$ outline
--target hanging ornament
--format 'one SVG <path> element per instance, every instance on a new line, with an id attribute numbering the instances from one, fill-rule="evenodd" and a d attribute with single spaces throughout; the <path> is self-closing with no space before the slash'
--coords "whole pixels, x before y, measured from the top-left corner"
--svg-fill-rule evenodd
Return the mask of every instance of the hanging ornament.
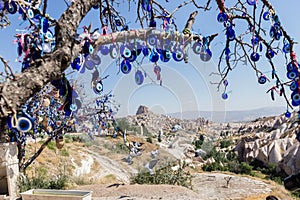
<path id="1" fill-rule="evenodd" d="M 212 55 L 212 53 L 210 49 L 208 48 L 206 49 L 203 45 L 201 51 L 200 55 L 200 59 L 205 62 L 207 62 L 211 59 Z"/>
<path id="2" fill-rule="evenodd" d="M 247 0 L 247 3 L 252 6 L 255 5 L 256 5 L 256 0 Z"/>
<path id="3" fill-rule="evenodd" d="M 152 50 L 152 51 L 149 57 L 150 61 L 154 63 L 158 61 L 159 60 L 159 56 L 157 52 L 153 49 Z"/>
<path id="4" fill-rule="evenodd" d="M 193 47 L 192 48 L 194 53 L 198 55 L 202 52 L 201 51 L 202 43 L 198 41 L 196 41 L 193 45 Z"/>
<path id="5" fill-rule="evenodd" d="M 260 77 L 259 75 L 258 82 L 260 84 L 265 84 L 267 80 L 267 79 L 265 75 L 261 75 Z"/>
<path id="6" fill-rule="evenodd" d="M 250 58 L 253 62 L 257 62 L 259 60 L 260 56 L 257 52 L 253 52 L 250 56 Z"/>
<path id="7" fill-rule="evenodd" d="M 226 13 L 222 12 L 220 12 L 217 17 L 217 21 L 221 23 L 223 23 L 227 20 L 227 16 Z"/>
<path id="8" fill-rule="evenodd" d="M 263 19 L 267 21 L 270 19 L 270 13 L 271 12 L 267 11 L 263 13 Z"/>
<path id="9" fill-rule="evenodd" d="M 127 74 L 131 71 L 131 65 L 129 61 L 125 60 L 124 59 L 121 63 L 121 66 L 120 66 L 122 73 Z"/>
<path id="10" fill-rule="evenodd" d="M 143 73 L 139 70 L 137 70 L 135 74 L 135 81 L 137 85 L 141 85 L 143 83 L 144 79 Z"/>
<path id="11" fill-rule="evenodd" d="M 266 58 L 270 59 L 274 57 L 275 53 L 272 49 L 267 49 L 266 54 L 265 53 Z"/>

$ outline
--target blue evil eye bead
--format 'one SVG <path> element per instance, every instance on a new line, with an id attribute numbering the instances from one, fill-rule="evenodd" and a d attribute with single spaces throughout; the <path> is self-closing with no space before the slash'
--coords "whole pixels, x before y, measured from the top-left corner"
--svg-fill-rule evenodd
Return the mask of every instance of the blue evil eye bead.
<path id="1" fill-rule="evenodd" d="M 224 25 L 223 23 L 224 27 L 231 28 L 232 28 L 232 22 L 229 20 L 224 21 Z"/>
<path id="2" fill-rule="evenodd" d="M 131 71 L 131 65 L 129 61 L 125 60 L 124 59 L 121 63 L 121 67 L 120 65 L 122 73 L 127 74 Z"/>
<path id="3" fill-rule="evenodd" d="M 291 62 L 287 64 L 287 68 L 286 66 L 287 71 L 291 71 L 295 69 L 296 69 L 296 67 L 294 63 L 292 62 Z"/>
<path id="4" fill-rule="evenodd" d="M 121 21 L 119 17 L 115 16 L 114 19 L 116 26 L 122 26 L 122 25 Z"/>
<path id="5" fill-rule="evenodd" d="M 299 106 L 300 104 L 300 96 L 298 92 L 296 91 L 294 91 L 291 95 L 292 101 L 292 105 L 295 106 Z"/>
<path id="6" fill-rule="evenodd" d="M 148 56 L 150 53 L 150 49 L 148 47 L 144 46 L 143 48 L 142 46 L 142 52 L 144 56 Z"/>
<path id="7" fill-rule="evenodd" d="M 133 50 L 132 52 L 131 50 L 131 56 L 127 59 L 131 62 L 134 62 L 136 60 L 137 56 L 137 52 Z"/>
<path id="8" fill-rule="evenodd" d="M 95 65 L 95 64 L 90 56 L 88 56 L 85 58 L 84 67 L 87 68 L 89 70 L 90 70 L 94 69 Z"/>
<path id="9" fill-rule="evenodd" d="M 155 74 L 160 74 L 161 70 L 161 67 L 157 66 L 155 66 L 153 71 L 154 71 Z"/>
<path id="10" fill-rule="evenodd" d="M 5 7 L 7 11 L 11 14 L 15 14 L 17 12 L 18 8 L 16 2 L 12 1 L 8 2 L 10 1 L 6 1 L 5 3 Z"/>
<path id="11" fill-rule="evenodd" d="M 42 26 L 43 30 L 42 28 L 43 33 L 46 33 L 48 30 L 49 26 L 49 22 L 47 18 L 42 18 L 42 22 L 43 28 Z M 32 19 L 34 17 L 33 15 Z"/>
<path id="12" fill-rule="evenodd" d="M 290 51 L 290 44 L 288 43 L 284 45 L 282 50 L 283 50 L 284 53 L 289 53 Z"/>
<path id="13" fill-rule="evenodd" d="M 276 31 L 274 38 L 276 40 L 280 40 L 280 39 L 282 35 L 282 31 L 280 29 Z"/>
<path id="14" fill-rule="evenodd" d="M 297 69 L 293 69 L 293 70 L 287 72 L 287 78 L 290 79 L 296 79 L 298 76 L 298 70 Z"/>
<path id="15" fill-rule="evenodd" d="M 118 57 L 118 49 L 116 45 L 111 45 L 109 49 L 109 51 L 111 58 L 112 58 L 114 59 Z"/>
<path id="16" fill-rule="evenodd" d="M 210 49 L 206 49 L 203 45 L 200 55 L 200 59 L 205 62 L 207 62 L 211 59 L 212 55 L 212 53 Z"/>
<path id="17" fill-rule="evenodd" d="M 226 33 L 227 38 L 229 41 L 233 41 L 235 38 L 235 32 L 233 28 L 227 28 Z"/>
<path id="18" fill-rule="evenodd" d="M 228 95 L 225 91 L 223 94 L 222 92 L 222 99 L 226 100 L 227 98 L 228 100 Z"/>
<path id="19" fill-rule="evenodd" d="M 154 28 L 156 28 L 157 25 L 155 20 L 150 20 L 149 27 Z"/>
<path id="20" fill-rule="evenodd" d="M 149 57 L 150 61 L 155 63 L 156 62 L 159 60 L 159 54 L 155 51 L 153 50 L 150 55 Z"/>
<path id="21" fill-rule="evenodd" d="M 291 117 L 291 113 L 288 111 L 285 112 L 285 117 L 290 118 Z"/>
<path id="22" fill-rule="evenodd" d="M 269 33 L 269 36 L 272 38 L 274 38 L 276 33 L 276 30 L 274 26 L 271 26 Z"/>
<path id="23" fill-rule="evenodd" d="M 96 84 L 95 89 L 98 93 L 101 93 L 103 90 L 103 86 L 102 81 L 98 81 Z"/>
<path id="24" fill-rule="evenodd" d="M 0 3 L 0 11 L 3 10 L 4 6 L 4 2 L 1 0 Z"/>
<path id="25" fill-rule="evenodd" d="M 103 45 L 104 46 L 100 46 L 100 51 L 102 55 L 108 55 L 109 54 L 109 50 L 107 46 Z"/>
<path id="26" fill-rule="evenodd" d="M 263 13 L 263 19 L 267 21 L 270 19 L 270 13 L 271 12 L 267 11 Z"/>
<path id="27" fill-rule="evenodd" d="M 150 0 L 142 0 L 141 5 L 142 3 L 142 7 L 145 11 L 150 12 L 151 11 L 151 7 Z"/>
<path id="28" fill-rule="evenodd" d="M 298 89 L 298 82 L 297 81 L 293 81 L 290 86 L 291 87 L 289 87 L 291 91 L 297 91 Z"/>
<path id="29" fill-rule="evenodd" d="M 160 60 L 163 62 L 167 62 L 171 59 L 172 55 L 170 51 L 168 50 L 162 50 L 161 54 L 160 55 Z"/>
<path id="30" fill-rule="evenodd" d="M 197 41 L 197 42 L 194 43 L 192 48 L 194 53 L 198 55 L 201 53 L 201 49 L 202 45 L 201 43 Z"/>
<path id="31" fill-rule="evenodd" d="M 265 57 L 266 55 L 266 58 L 270 59 L 274 57 L 275 53 L 272 49 L 268 49 L 266 52 Z"/>
<path id="32" fill-rule="evenodd" d="M 260 56 L 257 52 L 253 52 L 250 56 L 250 58 L 253 62 L 257 62 L 259 60 Z"/>
<path id="33" fill-rule="evenodd" d="M 123 56 L 121 57 L 127 58 L 131 57 L 131 51 L 128 45 L 121 45 L 120 50 L 120 54 Z"/>
<path id="34" fill-rule="evenodd" d="M 32 9 L 28 9 L 27 12 L 27 14 L 30 19 L 34 18 L 34 13 Z M 22 10 L 22 9 L 21 8 L 21 10 Z"/>
<path id="35" fill-rule="evenodd" d="M 260 84 L 265 84 L 267 80 L 267 79 L 265 75 L 261 75 L 260 77 L 259 75 L 258 82 Z"/>
<path id="36" fill-rule="evenodd" d="M 143 73 L 139 70 L 137 70 L 135 74 L 135 81 L 137 85 L 141 85 L 143 83 L 144 79 Z"/>
<path id="37" fill-rule="evenodd" d="M 179 62 L 183 60 L 184 59 L 184 55 L 183 51 L 179 48 L 175 50 L 172 54 L 173 59 L 177 62 Z"/>
<path id="38" fill-rule="evenodd" d="M 149 35 L 148 40 L 147 40 L 149 45 L 154 46 L 158 45 L 157 44 L 157 37 L 154 35 Z"/>
<path id="39" fill-rule="evenodd" d="M 221 23 L 222 23 L 227 20 L 227 16 L 226 13 L 222 12 L 220 12 L 217 16 L 217 21 Z"/>
<path id="40" fill-rule="evenodd" d="M 254 46 L 259 44 L 259 38 L 257 37 L 253 37 L 251 40 L 252 45 Z"/>
<path id="41" fill-rule="evenodd" d="M 70 110 L 74 112 L 75 111 L 77 110 L 77 105 L 75 104 L 71 104 L 70 106 Z"/>
<path id="42" fill-rule="evenodd" d="M 225 79 L 223 82 L 223 84 L 226 88 L 227 87 L 229 83 L 228 84 L 228 80 Z"/>
<path id="43" fill-rule="evenodd" d="M 97 65 L 101 64 L 101 59 L 97 54 L 93 54 L 90 56 L 92 61 L 93 61 L 95 65 Z"/>
<path id="44" fill-rule="evenodd" d="M 247 0 L 247 3 L 252 6 L 255 5 L 256 5 L 256 0 Z"/>
<path id="45" fill-rule="evenodd" d="M 94 49 L 92 45 L 90 45 L 89 48 L 89 54 L 92 54 L 94 51 Z"/>

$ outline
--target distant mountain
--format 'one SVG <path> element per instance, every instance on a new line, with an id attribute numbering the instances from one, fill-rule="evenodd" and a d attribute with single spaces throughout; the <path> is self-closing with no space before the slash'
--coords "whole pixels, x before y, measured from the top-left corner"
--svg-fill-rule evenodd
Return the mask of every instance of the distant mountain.
<path id="1" fill-rule="evenodd" d="M 285 107 L 266 107 L 262 108 L 249 110 L 231 111 L 188 111 L 172 113 L 168 114 L 169 116 L 177 118 L 188 119 L 195 119 L 201 117 L 210 120 L 214 122 L 239 122 L 250 121 L 256 119 L 260 117 L 277 116 L 284 113 L 285 111 Z"/>

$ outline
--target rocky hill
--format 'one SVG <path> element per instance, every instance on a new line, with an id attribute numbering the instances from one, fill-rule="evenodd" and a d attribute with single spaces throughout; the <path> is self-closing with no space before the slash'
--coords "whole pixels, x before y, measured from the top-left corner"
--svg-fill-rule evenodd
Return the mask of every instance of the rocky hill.
<path id="1" fill-rule="evenodd" d="M 119 119 L 119 123 L 128 132 L 125 139 L 120 134 L 117 138 L 110 137 L 94 137 L 93 141 L 84 133 L 66 137 L 65 146 L 61 151 L 49 146 L 30 168 L 30 174 L 35 175 L 42 172 L 46 176 L 54 176 L 65 172 L 72 178 L 75 185 L 71 185 L 70 188 L 76 188 L 93 190 L 95 199 L 117 199 L 123 197 L 127 199 L 174 199 L 181 195 L 183 199 L 264 199 L 269 195 L 274 195 L 282 199 L 292 199 L 290 195 L 283 187 L 278 185 L 273 182 L 247 176 L 243 176 L 230 173 L 226 174 L 217 172 L 205 173 L 201 170 L 201 166 L 216 162 L 213 158 L 203 159 L 210 148 L 224 140 L 232 141 L 228 148 L 236 151 L 240 160 L 245 161 L 257 160 L 266 165 L 272 163 L 276 165 L 279 171 L 283 171 L 288 175 L 299 169 L 299 146 L 294 134 L 296 127 L 294 122 L 297 118 L 295 113 L 288 119 L 283 116 L 262 118 L 246 123 L 214 123 L 201 118 L 194 120 L 182 120 L 164 115 L 157 115 L 144 106 L 140 106 L 136 114 L 123 119 Z M 154 157 L 159 160 L 153 171 L 162 167 L 167 163 L 175 161 L 172 170 L 177 170 L 181 163 L 186 163 L 190 172 L 193 176 L 192 182 L 193 190 L 176 186 L 164 186 L 130 185 L 130 178 L 145 168 Z M 131 144 L 137 143 L 142 144 L 143 153 L 130 159 L 133 162 L 127 162 L 132 151 L 123 144 Z M 195 140 L 204 140 L 201 150 L 195 147 Z M 27 147 L 34 153 L 37 143 L 32 143 Z M 82 136 L 86 138 L 71 142 L 73 137 Z M 230 177 L 231 181 L 229 185 L 226 184 L 226 179 Z M 120 186 L 112 187 L 107 187 L 116 183 Z M 146 192 L 154 189 L 158 192 Z M 79 186 L 82 184 L 89 184 L 86 186 Z"/>

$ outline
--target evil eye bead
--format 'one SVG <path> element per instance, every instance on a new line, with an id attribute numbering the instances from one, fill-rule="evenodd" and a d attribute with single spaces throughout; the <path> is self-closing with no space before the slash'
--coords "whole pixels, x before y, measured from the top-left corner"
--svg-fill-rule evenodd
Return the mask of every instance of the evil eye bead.
<path id="1" fill-rule="evenodd" d="M 11 14 L 15 14 L 17 12 L 18 8 L 16 2 L 12 1 L 8 2 L 10 1 L 6 1 L 5 3 L 5 7 L 7 11 Z"/>
<path id="2" fill-rule="evenodd" d="M 212 53 L 210 49 L 207 49 L 204 47 L 203 46 L 200 54 L 200 59 L 205 62 L 207 62 L 211 59 L 212 55 Z"/>
<path id="3" fill-rule="evenodd" d="M 296 69 L 296 67 L 293 62 L 289 62 L 291 63 L 288 63 L 286 69 L 288 70 L 286 71 L 291 71 L 295 69 Z"/>
<path id="4" fill-rule="evenodd" d="M 127 58 L 131 57 L 131 51 L 129 47 L 130 46 L 124 45 L 123 44 L 120 48 L 120 52 L 122 56 L 122 57 Z"/>
<path id="5" fill-rule="evenodd" d="M 230 20 L 226 20 L 225 22 L 224 20 L 224 27 L 231 28 L 232 28 L 232 22 Z"/>
<path id="6" fill-rule="evenodd" d="M 115 16 L 114 19 L 116 26 L 122 26 L 122 25 L 121 21 L 119 17 Z"/>
<path id="7" fill-rule="evenodd" d="M 142 0 L 141 5 L 142 3 L 142 7 L 145 11 L 150 12 L 152 8 L 151 7 L 150 1 L 148 0 Z"/>
<path id="8" fill-rule="evenodd" d="M 193 52 L 198 55 L 201 53 L 201 49 L 202 45 L 200 42 L 196 42 L 194 43 L 192 49 L 193 47 Z"/>
<path id="9" fill-rule="evenodd" d="M 144 79 L 143 73 L 139 70 L 137 70 L 137 72 L 135 74 L 135 81 L 137 85 L 141 85 L 143 83 Z"/>
<path id="10" fill-rule="evenodd" d="M 162 50 L 161 54 L 160 55 L 160 60 L 163 62 L 167 62 L 171 59 L 172 55 L 170 51 L 166 50 Z"/>
<path id="11" fill-rule="evenodd" d="M 101 81 L 98 81 L 96 85 L 96 88 L 95 88 L 98 93 L 99 91 L 99 93 L 103 91 L 103 85 Z"/>
<path id="12" fill-rule="evenodd" d="M 150 49 L 149 48 L 144 46 L 142 49 L 142 52 L 144 56 L 148 56 L 150 53 Z"/>
<path id="13" fill-rule="evenodd" d="M 260 77 L 259 75 L 258 82 L 260 84 L 265 84 L 267 80 L 267 79 L 265 75 L 261 75 Z"/>
<path id="14" fill-rule="evenodd" d="M 115 59 L 116 58 L 118 57 L 118 49 L 116 45 L 111 45 L 109 49 L 110 54 L 111 58 Z"/>
<path id="15" fill-rule="evenodd" d="M 100 51 L 102 55 L 108 55 L 109 54 L 109 50 L 107 46 L 104 45 L 100 47 Z"/>
<path id="16" fill-rule="evenodd" d="M 35 14 L 34 16 L 34 13 L 32 9 L 28 9 L 27 12 L 27 14 L 30 19 L 34 18 Z"/>
<path id="17" fill-rule="evenodd" d="M 282 50 L 283 50 L 284 53 L 289 53 L 290 51 L 290 44 L 288 43 L 284 45 Z"/>
<path id="18" fill-rule="evenodd" d="M 182 50 L 181 49 L 177 49 L 176 51 L 172 53 L 172 56 L 175 61 L 178 62 L 182 61 L 184 59 L 184 55 Z"/>
<path id="19" fill-rule="evenodd" d="M 228 94 L 224 92 L 223 94 L 222 92 L 222 99 L 226 100 L 227 98 L 228 100 Z"/>
<path id="20" fill-rule="evenodd" d="M 280 40 L 280 39 L 282 35 L 282 31 L 280 29 L 278 30 L 277 30 L 275 34 L 274 39 L 279 40 Z"/>
<path id="21" fill-rule="evenodd" d="M 227 28 L 226 34 L 227 38 L 229 41 L 233 41 L 234 40 L 236 35 L 235 36 L 235 32 L 233 28 Z"/>
<path id="22" fill-rule="evenodd" d="M 269 34 L 271 38 L 274 38 L 275 36 L 276 31 L 273 25 L 270 29 Z"/>
<path id="23" fill-rule="evenodd" d="M 154 63 L 158 61 L 159 59 L 159 55 L 156 51 L 152 51 L 149 57 L 150 61 Z"/>
<path id="24" fill-rule="evenodd" d="M 120 67 L 123 74 L 128 74 L 131 70 L 131 65 L 129 61 L 125 60 L 124 59 L 121 63 L 121 66 Z"/>
<path id="25" fill-rule="evenodd" d="M 256 0 L 247 0 L 247 3 L 252 6 L 256 4 Z"/>
<path id="26" fill-rule="evenodd" d="M 260 56 L 257 52 L 253 52 L 250 56 L 250 58 L 253 62 L 257 62 L 259 60 Z"/>
<path id="27" fill-rule="evenodd" d="M 225 20 L 226 22 L 227 17 L 226 13 L 222 12 L 220 12 L 217 16 L 217 20 L 218 22 L 223 23 Z"/>
<path id="28" fill-rule="evenodd" d="M 299 106 L 300 104 L 300 96 L 298 92 L 296 91 L 294 91 L 291 95 L 292 101 L 292 105 L 295 106 Z"/>
<path id="29" fill-rule="evenodd" d="M 266 58 L 270 59 L 274 57 L 275 53 L 272 49 L 268 49 L 265 55 L 266 57 Z"/>
<path id="30" fill-rule="evenodd" d="M 298 89 L 298 82 L 297 81 L 293 81 L 290 86 L 291 87 L 289 87 L 291 91 L 297 91 Z"/>
<path id="31" fill-rule="evenodd" d="M 257 37 L 253 37 L 251 40 L 252 45 L 254 46 L 259 44 L 259 38 Z"/>
<path id="32" fill-rule="evenodd" d="M 267 21 L 270 19 L 270 13 L 271 12 L 267 11 L 263 13 L 263 19 Z"/>
<path id="33" fill-rule="evenodd" d="M 228 80 L 225 79 L 223 82 L 223 84 L 226 88 L 227 87 L 229 83 L 228 84 Z"/>
<path id="34" fill-rule="evenodd" d="M 77 109 L 77 105 L 75 104 L 71 104 L 70 107 L 71 112 L 72 111 L 76 111 Z"/>
<path id="35" fill-rule="evenodd" d="M 155 66 L 154 69 L 154 73 L 156 74 L 161 72 L 161 67 L 157 66 Z"/>
<path id="36" fill-rule="evenodd" d="M 131 51 L 131 56 L 127 59 L 131 62 L 134 62 L 136 60 L 137 56 L 137 52 L 135 51 Z"/>
<path id="37" fill-rule="evenodd" d="M 155 20 L 151 20 L 149 24 L 149 27 L 154 28 L 156 28 L 157 25 Z"/>
<path id="38" fill-rule="evenodd" d="M 148 44 L 152 46 L 156 46 L 157 44 L 157 37 L 154 35 L 150 35 L 148 38 Z"/>
<path id="39" fill-rule="evenodd" d="M 288 111 L 286 111 L 285 116 L 285 117 L 290 118 L 291 117 L 291 113 Z"/>
<path id="40" fill-rule="evenodd" d="M 288 71 L 287 74 L 287 78 L 290 79 L 296 79 L 298 77 L 298 73 L 297 69 L 293 69 L 295 70 Z"/>
<path id="41" fill-rule="evenodd" d="M 4 2 L 1 0 L 0 3 L 0 11 L 3 10 L 4 6 Z M 21 14 L 21 13 L 20 12 L 20 14 Z"/>
<path id="42" fill-rule="evenodd" d="M 91 59 L 95 65 L 97 65 L 101 64 L 101 59 L 97 54 L 93 54 L 92 56 L 91 54 Z"/>
<path id="43" fill-rule="evenodd" d="M 95 65 L 95 63 L 93 61 L 90 56 L 87 56 L 84 63 L 84 67 L 88 69 L 89 70 L 90 70 L 94 69 Z"/>

